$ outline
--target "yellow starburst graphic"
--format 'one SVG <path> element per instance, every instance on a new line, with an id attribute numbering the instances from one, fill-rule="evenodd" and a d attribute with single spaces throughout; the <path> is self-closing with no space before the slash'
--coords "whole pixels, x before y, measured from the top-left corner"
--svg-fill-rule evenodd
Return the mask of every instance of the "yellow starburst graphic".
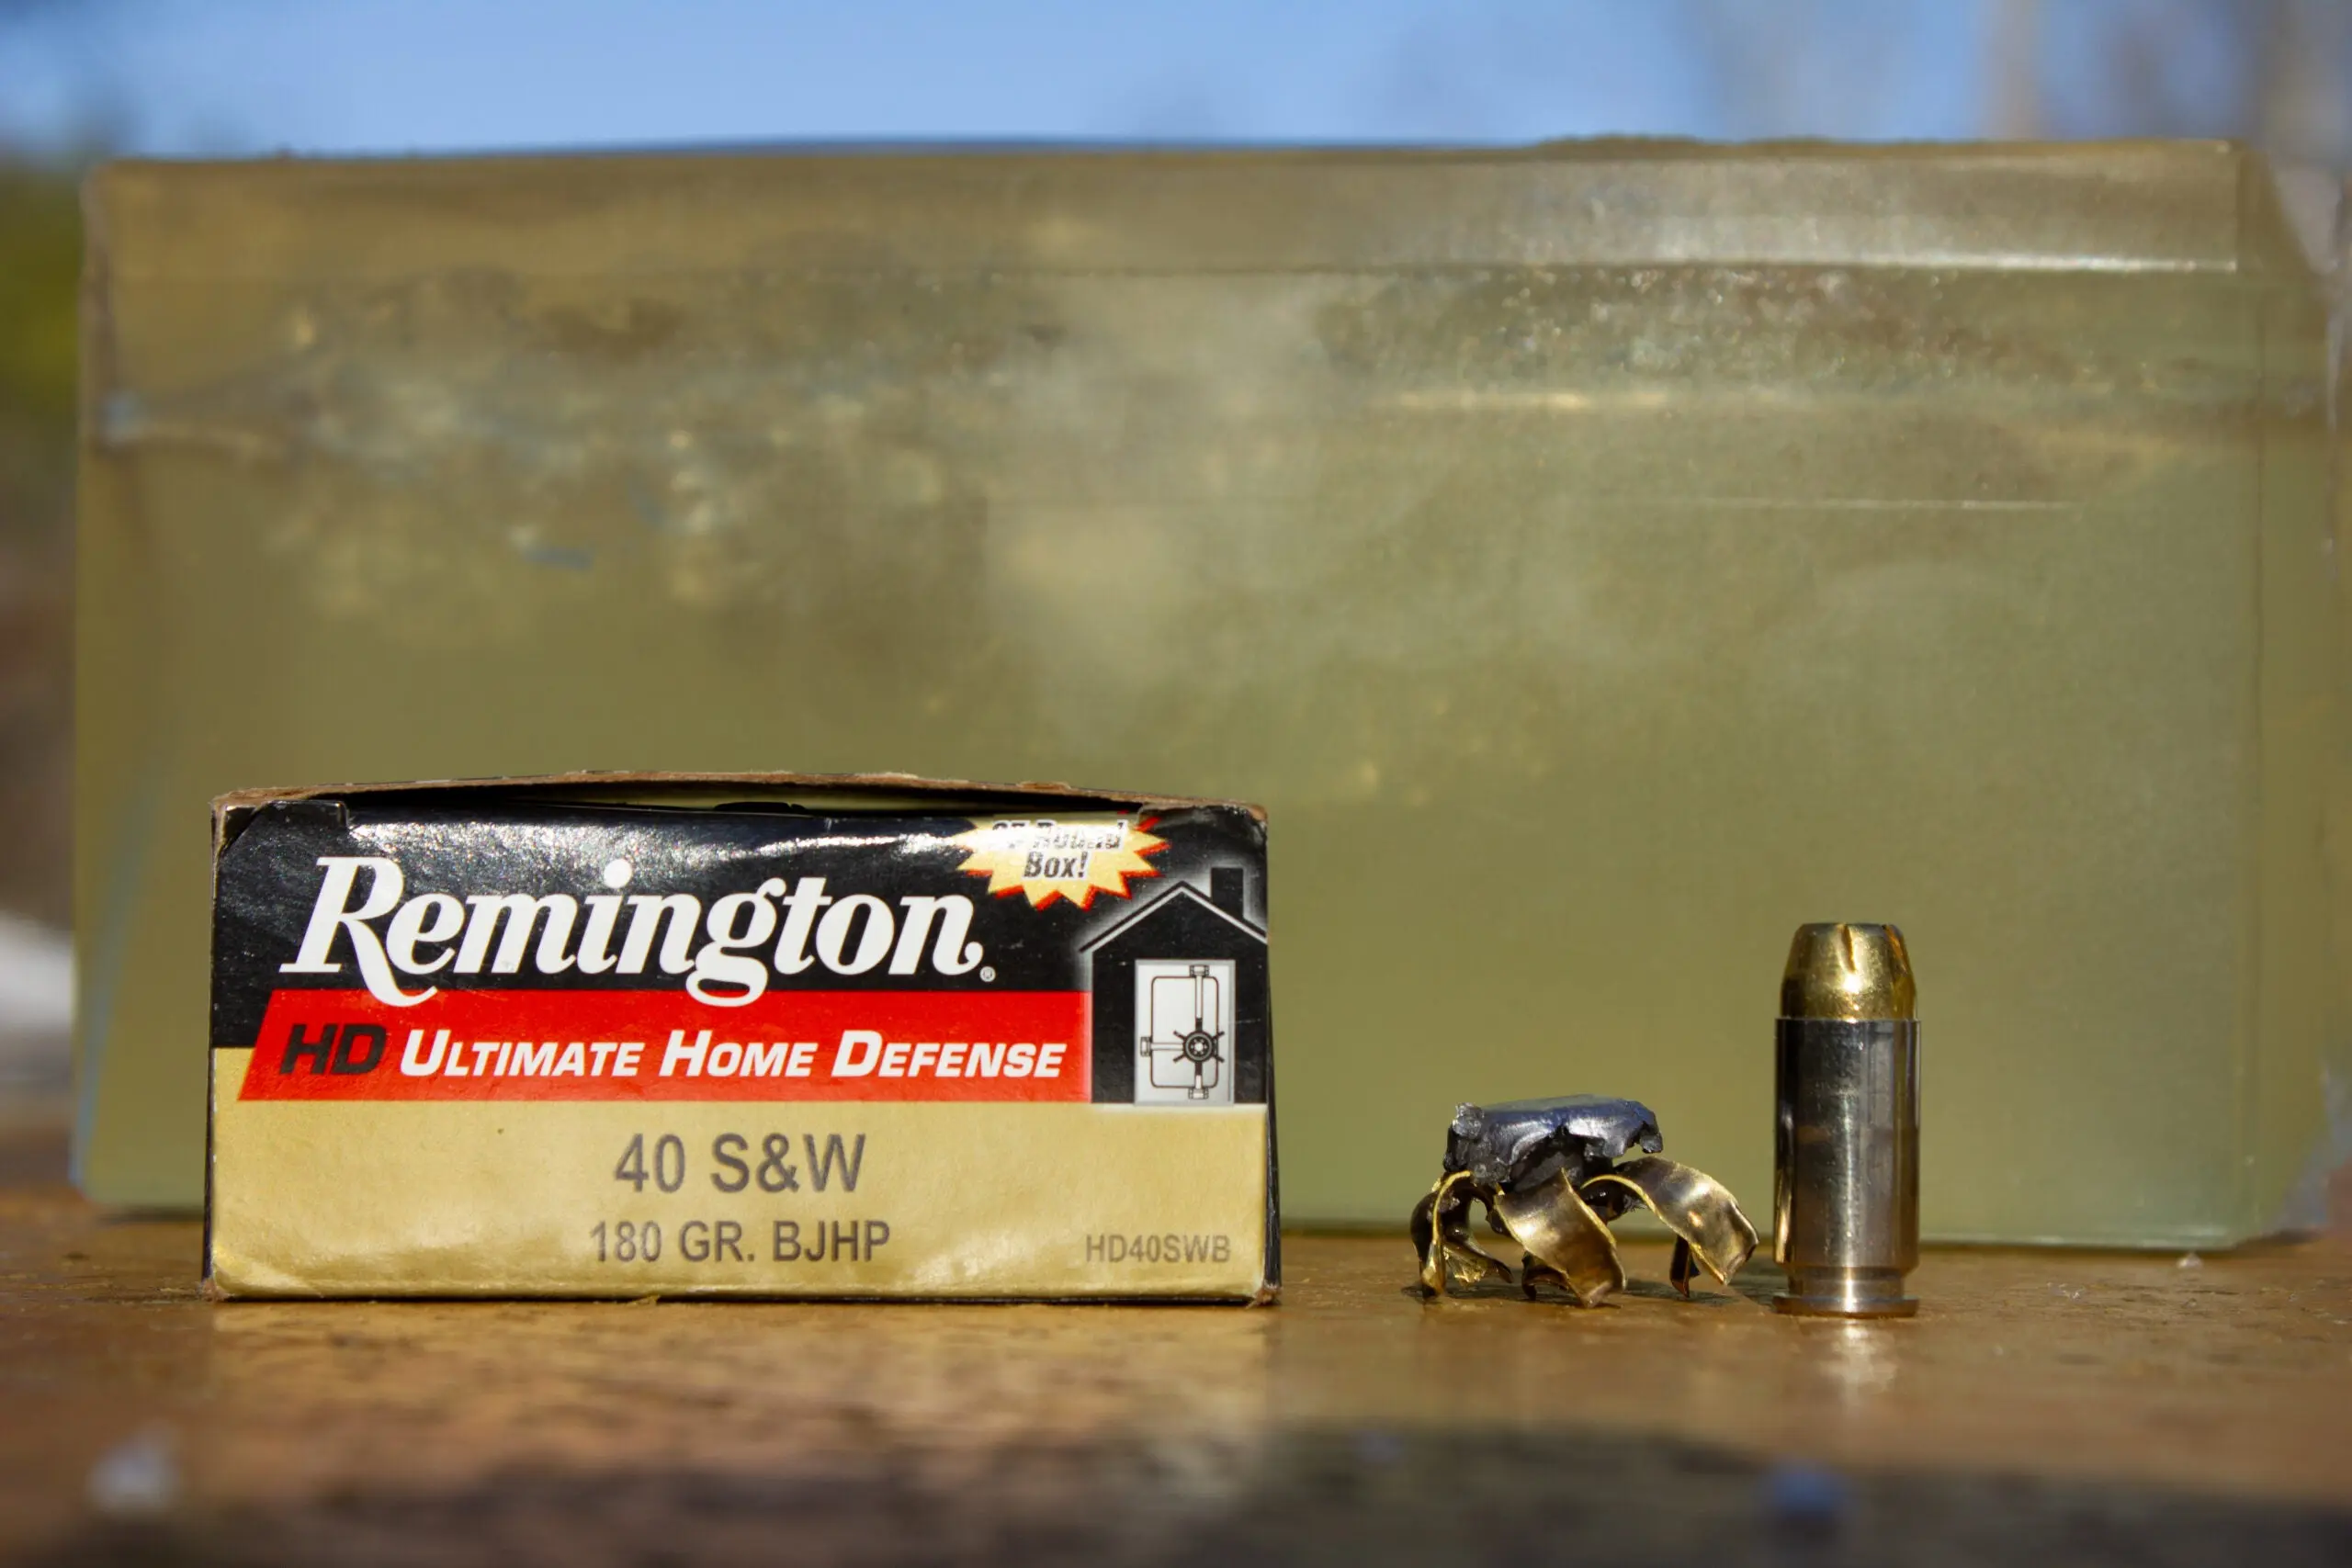
<path id="1" fill-rule="evenodd" d="M 1043 908 L 1060 897 L 1087 908 L 1098 892 L 1123 898 L 1129 896 L 1128 880 L 1157 877 L 1159 874 L 1146 859 L 1166 847 L 1165 841 L 1148 831 L 1151 818 L 1087 818 L 1000 819 L 981 824 L 950 840 L 968 852 L 959 870 L 990 879 L 989 892 L 1002 898 L 1024 894 L 1034 908 Z"/>

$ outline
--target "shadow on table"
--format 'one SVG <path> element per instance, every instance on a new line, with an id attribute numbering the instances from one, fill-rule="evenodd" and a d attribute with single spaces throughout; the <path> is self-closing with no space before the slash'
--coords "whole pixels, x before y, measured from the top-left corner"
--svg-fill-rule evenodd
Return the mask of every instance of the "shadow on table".
<path id="1" fill-rule="evenodd" d="M 677 1562 L 1232 1564 L 1262 1562 L 1428 1564 L 1546 1562 L 1966 1564 L 2249 1562 L 2282 1568 L 2352 1562 L 2352 1513 L 2290 1505 L 2217 1500 L 2143 1488 L 1971 1475 L 1856 1474 L 1767 1465 L 1687 1442 L 1500 1431 L 1448 1436 L 1381 1429 L 1313 1429 L 1270 1435 L 1238 1489 L 1204 1488 L 1187 1456 L 1137 1442 L 999 1449 L 949 1488 L 915 1483 L 908 1471 L 876 1460 L 822 1479 L 659 1468 L 594 1473 L 510 1472 L 443 1492 L 360 1491 L 279 1508 L 243 1508 L 149 1526 L 125 1522 L 86 1528 L 21 1561 L 41 1564 Z"/>

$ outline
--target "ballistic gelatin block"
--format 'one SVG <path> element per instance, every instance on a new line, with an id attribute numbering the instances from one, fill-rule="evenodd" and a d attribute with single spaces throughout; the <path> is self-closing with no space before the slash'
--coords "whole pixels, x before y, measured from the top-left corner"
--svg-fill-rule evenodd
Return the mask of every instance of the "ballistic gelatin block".
<path id="1" fill-rule="evenodd" d="M 1794 926 L 1868 909 L 1937 958 L 1926 989 L 1921 1224 L 1931 1237 L 2213 1246 L 2286 1224 L 2322 1153 L 2331 930 L 2322 845 L 2339 749 L 2326 323 L 2315 271 L 2261 162 L 2224 144 L 1880 149 L 1599 144 L 1453 152 L 674 156 L 111 165 L 92 180 L 79 670 L 82 1183 L 109 1201 L 197 1204 L 203 1138 L 207 801 L 240 785 L 621 768 L 912 772 L 1258 799 L 1279 824 L 1283 1192 L 1294 1219 L 1402 1223 L 1453 1106 L 1600 1084 L 1659 1108 L 1683 1156 L 1749 1196 L 1771 1190 L 1770 996 Z"/>

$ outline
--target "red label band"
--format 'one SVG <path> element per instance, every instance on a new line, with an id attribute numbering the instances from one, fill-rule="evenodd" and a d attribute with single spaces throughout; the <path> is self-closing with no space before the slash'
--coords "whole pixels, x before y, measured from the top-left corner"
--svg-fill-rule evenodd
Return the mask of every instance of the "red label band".
<path id="1" fill-rule="evenodd" d="M 420 1100 L 1085 1101 L 1091 1098 L 1091 998 L 1086 992 L 770 992 L 748 1006 L 723 1010 L 697 1004 L 679 991 L 447 991 L 411 1007 L 387 1006 L 364 989 L 274 991 L 239 1096 L 244 1100 Z"/>

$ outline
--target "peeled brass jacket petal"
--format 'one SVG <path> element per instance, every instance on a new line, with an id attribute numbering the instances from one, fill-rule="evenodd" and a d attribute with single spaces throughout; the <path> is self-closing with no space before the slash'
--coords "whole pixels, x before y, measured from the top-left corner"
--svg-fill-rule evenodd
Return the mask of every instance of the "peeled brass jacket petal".
<path id="1" fill-rule="evenodd" d="M 1510 1235 L 1534 1259 L 1561 1275 L 1580 1304 L 1594 1305 L 1625 1287 L 1626 1278 L 1611 1232 L 1571 1186 L 1564 1170 L 1524 1192 L 1498 1194 L 1494 1211 Z"/>
<path id="2" fill-rule="evenodd" d="M 1745 1264 L 1758 1245 L 1758 1235 L 1726 1189 L 1703 1172 L 1656 1156 L 1630 1159 L 1591 1179 L 1585 1190 L 1613 1184 L 1631 1191 L 1659 1218 L 1718 1282 L 1725 1283 Z M 1683 1275 L 1675 1281 L 1687 1296 L 1688 1269 L 1679 1249 L 1677 1262 Z"/>
<path id="3" fill-rule="evenodd" d="M 1423 1288 L 1436 1295 L 1445 1295 L 1453 1269 L 1458 1269 L 1476 1280 L 1498 1277 L 1509 1280 L 1509 1267 L 1474 1245 L 1468 1232 L 1470 1195 L 1454 1198 L 1454 1190 L 1471 1182 L 1471 1173 L 1463 1170 L 1443 1178 L 1415 1209 L 1411 1224 L 1416 1247 L 1421 1257 L 1420 1279 Z"/>

